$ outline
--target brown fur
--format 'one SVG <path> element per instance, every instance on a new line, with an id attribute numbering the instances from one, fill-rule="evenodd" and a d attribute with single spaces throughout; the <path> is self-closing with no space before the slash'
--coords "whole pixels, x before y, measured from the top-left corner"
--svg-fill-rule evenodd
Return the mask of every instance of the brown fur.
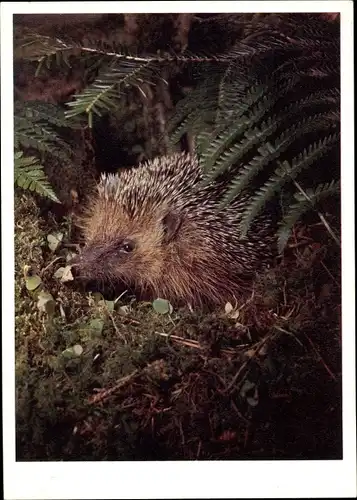
<path id="1" fill-rule="evenodd" d="M 125 172 L 104 184 L 85 217 L 83 227 L 86 245 L 78 263 L 79 277 L 89 281 L 93 280 L 111 284 L 115 287 L 119 282 L 133 290 L 141 297 L 153 299 L 160 297 L 175 303 L 185 302 L 193 305 L 212 304 L 221 304 L 239 297 L 242 293 L 247 272 L 251 276 L 262 260 L 264 233 L 261 227 L 262 241 L 256 233 L 241 241 L 236 231 L 241 205 L 234 206 L 224 214 L 215 212 L 213 198 L 217 197 L 217 192 L 208 187 L 207 192 L 199 186 L 200 173 L 198 164 L 189 156 L 172 156 L 143 166 L 130 172 Z M 127 241 L 134 242 L 134 249 L 129 253 L 122 252 L 122 245 Z"/>
<path id="2" fill-rule="evenodd" d="M 144 295 L 153 299 L 159 297 L 166 298 L 175 303 L 184 300 L 192 304 L 221 303 L 241 294 L 241 283 L 233 277 L 228 267 L 231 261 L 224 261 L 224 255 L 220 257 L 206 238 L 204 233 L 187 220 L 183 220 L 180 229 L 180 236 L 165 244 L 161 213 L 150 212 L 138 220 L 131 219 L 121 206 L 111 201 L 99 199 L 91 211 L 90 224 L 84 226 L 84 233 L 90 253 L 92 246 L 100 247 L 108 244 L 108 234 L 113 241 L 125 235 L 139 243 L 126 263 L 120 262 L 117 268 L 102 270 L 99 261 L 93 263 L 88 257 L 88 249 L 82 256 L 82 277 L 104 279 L 104 273 L 108 273 L 108 281 L 115 282 L 118 278 Z"/>

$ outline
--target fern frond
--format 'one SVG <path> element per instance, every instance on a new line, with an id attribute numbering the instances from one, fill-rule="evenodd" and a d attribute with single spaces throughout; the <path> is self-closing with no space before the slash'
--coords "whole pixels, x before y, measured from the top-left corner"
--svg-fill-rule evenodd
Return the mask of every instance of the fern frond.
<path id="1" fill-rule="evenodd" d="M 275 132 L 279 124 L 278 120 L 268 119 L 267 121 L 262 123 L 260 127 L 256 127 L 244 131 L 244 138 L 239 142 L 235 144 L 223 152 L 205 179 L 206 184 L 216 179 L 222 174 L 229 169 L 229 167 L 237 163 L 249 150 L 260 142 L 264 141 L 269 136 Z"/>
<path id="2" fill-rule="evenodd" d="M 216 123 L 221 123 L 226 118 L 230 118 L 232 111 L 236 109 L 246 97 L 250 89 L 254 85 L 259 85 L 259 82 L 249 78 L 247 74 L 247 67 L 249 67 L 249 62 L 244 65 L 244 58 L 241 62 L 235 60 L 230 63 L 223 75 L 219 84 L 217 110 Z"/>
<path id="3" fill-rule="evenodd" d="M 19 149 L 32 148 L 43 153 L 51 155 L 63 161 L 68 161 L 71 159 L 73 150 L 71 144 L 60 135 L 62 131 L 69 128 L 77 129 L 83 125 L 75 122 L 69 122 L 65 119 L 63 108 L 50 103 L 35 101 L 29 101 L 24 103 L 20 102 L 15 103 L 14 128 L 14 141 L 15 149 Z"/>
<path id="4" fill-rule="evenodd" d="M 171 131 L 170 141 L 174 144 L 178 141 L 186 130 L 190 130 L 190 118 L 192 122 L 196 122 L 202 112 L 202 118 L 201 122 L 205 124 L 206 115 L 216 114 L 218 98 L 218 92 L 220 81 L 224 73 L 222 68 L 218 68 L 216 72 L 211 76 L 204 75 L 206 78 L 196 88 L 191 91 L 182 99 L 177 103 L 175 112 L 168 122 L 168 130 Z M 181 134 L 175 129 L 181 126 L 185 121 L 188 127 Z"/>
<path id="5" fill-rule="evenodd" d="M 18 119 L 23 118 L 25 123 L 27 122 L 32 124 L 35 122 L 40 122 L 48 125 L 52 125 L 59 128 L 66 128 L 70 125 L 71 128 L 80 128 L 81 124 L 73 122 L 69 123 L 65 116 L 64 109 L 57 105 L 48 102 L 38 101 L 26 101 L 25 103 L 21 102 L 16 102 L 14 106 L 14 111 L 15 115 Z"/>
<path id="6" fill-rule="evenodd" d="M 244 131 L 243 139 L 227 149 L 221 154 L 212 168 L 205 177 L 205 181 L 207 184 L 217 178 L 240 160 L 255 146 L 260 142 L 263 142 L 274 133 L 283 121 L 291 120 L 295 114 L 300 113 L 304 108 L 308 106 L 321 104 L 326 105 L 326 99 L 329 93 L 319 91 L 288 105 L 277 115 L 270 118 L 257 127 Z"/>
<path id="7" fill-rule="evenodd" d="M 324 199 L 337 194 L 340 192 L 340 182 L 334 180 L 329 183 L 324 184 L 320 184 L 314 189 L 307 189 L 306 192 L 309 199 L 308 199 L 299 192 L 295 192 L 294 196 L 297 201 L 297 203 L 292 204 L 280 223 L 277 233 L 278 245 L 278 249 L 280 253 L 283 251 L 289 239 L 292 230 L 297 221 L 300 220 L 303 215 L 316 206 Z"/>
<path id="8" fill-rule="evenodd" d="M 118 101 L 123 94 L 122 89 L 132 86 L 136 87 L 143 93 L 141 87 L 143 83 L 152 84 L 151 78 L 154 72 L 151 61 L 137 62 L 123 60 L 119 63 L 102 71 L 92 84 L 79 94 L 75 95 L 74 100 L 66 104 L 72 109 L 65 112 L 65 116 L 69 118 L 84 113 L 88 114 L 90 122 L 93 114 L 100 116 L 105 112 L 115 110 L 118 105 Z"/>
<path id="9" fill-rule="evenodd" d="M 68 43 L 55 37 L 51 37 L 39 34 L 31 30 L 27 30 L 20 41 L 18 39 L 14 51 L 14 55 L 15 59 L 25 59 L 31 61 L 38 61 L 42 64 L 51 59 L 60 57 L 68 61 L 68 57 L 75 51 L 78 50 L 78 44 Z"/>
<path id="10" fill-rule="evenodd" d="M 300 54 L 289 55 L 285 61 L 276 68 L 272 74 L 273 78 L 278 78 L 279 75 L 292 73 L 296 74 L 302 71 L 313 68 L 317 66 L 322 67 L 326 64 L 326 68 L 333 63 L 335 70 L 339 71 L 339 51 L 332 52 L 330 49 L 326 51 L 319 51 L 313 52 L 307 55 L 305 51 Z"/>
<path id="11" fill-rule="evenodd" d="M 222 206 L 225 206 L 233 200 L 264 167 L 279 157 L 281 153 L 285 152 L 294 141 L 305 134 L 321 129 L 321 130 L 333 128 L 337 125 L 331 113 L 322 113 L 310 116 L 302 120 L 285 131 L 275 140 L 273 144 L 267 142 L 258 149 L 259 155 L 257 155 L 246 165 L 242 166 L 241 170 L 232 182 L 222 199 Z"/>
<path id="12" fill-rule="evenodd" d="M 176 129 L 174 133 L 171 135 L 170 140 L 171 144 L 176 144 L 181 138 L 185 133 L 191 133 L 195 135 L 199 133 L 203 133 L 207 132 L 206 130 L 207 122 L 214 118 L 214 112 L 208 109 L 203 111 L 202 108 L 199 112 L 196 110 L 192 111 L 181 123 Z"/>
<path id="13" fill-rule="evenodd" d="M 266 203 L 271 200 L 274 195 L 281 190 L 284 185 L 297 177 L 302 170 L 308 168 L 315 162 L 329 151 L 329 150 L 339 139 L 339 135 L 335 134 L 324 138 L 317 143 L 312 144 L 289 163 L 288 161 L 278 162 L 279 166 L 271 177 L 265 183 L 252 198 L 245 209 L 243 213 L 240 225 L 240 231 L 242 238 L 246 235 L 253 219 L 258 215 Z"/>
<path id="14" fill-rule="evenodd" d="M 195 151 L 198 158 L 200 158 L 200 157 L 208 147 L 210 143 L 212 138 L 212 134 L 211 131 L 207 130 L 202 130 L 197 133 L 195 140 Z"/>
<path id="15" fill-rule="evenodd" d="M 229 126 L 226 130 L 215 138 L 205 152 L 201 155 L 200 162 L 202 168 L 204 172 L 207 172 L 206 177 L 206 184 L 218 177 L 222 170 L 214 164 L 218 159 L 234 141 L 241 137 L 244 132 L 258 122 L 275 103 L 267 96 L 250 112 L 248 116 L 240 114 L 234 117 L 233 124 Z"/>
<path id="16" fill-rule="evenodd" d="M 207 183 L 215 179 L 233 164 L 235 154 L 240 150 L 238 145 L 232 146 L 234 147 L 227 150 L 233 141 L 239 140 L 238 134 L 245 134 L 245 128 L 238 128 L 239 132 L 234 136 L 229 136 L 229 123 L 234 122 L 240 119 L 241 115 L 249 111 L 249 121 L 246 128 L 251 127 L 258 123 L 271 108 L 301 80 L 297 77 L 294 77 L 286 81 L 284 85 L 268 82 L 252 87 L 243 98 L 239 99 L 235 106 L 232 103 L 230 111 L 222 115 L 222 124 L 225 124 L 226 129 L 217 127 L 221 137 L 217 137 L 217 130 L 215 139 L 212 137 L 211 145 L 201 156 L 200 162 L 203 170 L 207 172 L 206 179 Z M 252 136 L 260 137 L 260 131 L 255 128 L 242 146 L 241 151 L 242 155 L 249 150 L 249 144 L 253 145 Z M 249 109 L 255 102 L 259 102 L 253 109 Z M 231 158 L 232 148 L 234 153 Z M 303 99 L 299 103 L 303 105 Z M 292 106 L 288 111 L 292 112 Z M 225 141 L 225 134 L 228 134 Z M 235 125 L 231 126 L 234 130 Z M 283 112 L 287 111 L 286 107 Z"/>
<path id="17" fill-rule="evenodd" d="M 58 158 L 63 161 L 69 161 L 72 151 L 70 145 L 61 138 L 59 136 L 54 130 L 41 123 L 37 123 L 36 120 L 32 125 L 28 120 L 15 116 L 14 119 L 14 142 L 16 150 L 20 147 L 25 148 L 33 148 L 41 152 L 46 153 Z"/>
<path id="18" fill-rule="evenodd" d="M 42 165 L 38 163 L 38 159 L 34 157 L 24 157 L 22 151 L 17 151 L 14 156 L 14 180 L 16 185 L 21 188 L 35 192 L 60 204 L 60 202 L 52 189 L 44 172 Z"/>

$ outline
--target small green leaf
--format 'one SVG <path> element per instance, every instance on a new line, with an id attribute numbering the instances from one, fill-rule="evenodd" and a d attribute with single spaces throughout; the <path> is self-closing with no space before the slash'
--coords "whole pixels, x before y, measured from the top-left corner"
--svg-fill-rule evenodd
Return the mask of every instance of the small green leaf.
<path id="1" fill-rule="evenodd" d="M 62 352 L 61 354 L 64 358 L 69 359 L 73 358 L 74 357 L 73 354 L 73 350 L 72 348 L 68 348 L 63 351 Z"/>
<path id="2" fill-rule="evenodd" d="M 69 265 L 65 267 L 61 267 L 54 273 L 54 277 L 58 279 L 60 279 L 61 282 L 64 282 L 73 281 L 74 279 L 73 275 L 71 271 L 71 265 Z"/>
<path id="3" fill-rule="evenodd" d="M 58 233 L 49 234 L 47 237 L 48 245 L 51 251 L 55 252 L 61 243 L 63 238 L 63 233 L 58 232 Z"/>
<path id="4" fill-rule="evenodd" d="M 93 319 L 89 324 L 89 328 L 93 336 L 98 337 L 100 337 L 102 333 L 104 326 L 104 322 L 102 319 L 96 318 L 98 319 Z"/>
<path id="5" fill-rule="evenodd" d="M 240 391 L 241 396 L 243 396 L 244 397 L 246 393 L 250 390 L 254 389 L 256 386 L 256 384 L 255 383 L 250 381 L 251 380 L 246 379 L 243 384 Z"/>
<path id="6" fill-rule="evenodd" d="M 38 299 L 37 306 L 40 311 L 45 313 L 52 317 L 55 311 L 55 305 L 56 305 L 55 301 L 53 297 L 50 293 L 43 291 L 41 291 L 38 296 Z"/>
<path id="7" fill-rule="evenodd" d="M 225 306 L 225 312 L 227 316 L 228 317 L 232 319 L 238 319 L 239 315 L 240 315 L 239 310 L 234 308 L 232 304 L 229 302 L 227 302 Z"/>
<path id="8" fill-rule="evenodd" d="M 254 407 L 258 405 L 259 401 L 258 397 L 258 393 L 257 388 L 254 392 L 254 393 L 253 397 L 250 396 L 246 398 L 247 403 L 251 406 Z"/>
<path id="9" fill-rule="evenodd" d="M 115 302 L 113 301 L 108 301 L 103 298 L 102 299 L 98 301 L 98 305 L 105 307 L 109 312 L 113 312 L 115 307 Z"/>
<path id="10" fill-rule="evenodd" d="M 225 313 L 228 315 L 232 312 L 234 308 L 233 307 L 231 303 L 229 302 L 228 301 L 225 305 Z"/>
<path id="11" fill-rule="evenodd" d="M 61 279 L 63 276 L 63 272 L 64 274 L 65 267 L 61 267 L 59 268 L 58 268 L 56 272 L 55 272 L 53 276 L 58 279 Z"/>
<path id="12" fill-rule="evenodd" d="M 173 310 L 173 308 L 169 301 L 165 299 L 157 298 L 159 299 L 154 300 L 152 304 L 153 307 L 156 312 L 160 314 L 171 314 Z"/>
<path id="13" fill-rule="evenodd" d="M 109 301 L 105 300 L 105 304 L 107 308 L 110 312 L 113 312 L 115 307 L 115 302 L 113 301 Z"/>
<path id="14" fill-rule="evenodd" d="M 77 344 L 78 345 L 74 345 L 72 349 L 75 356 L 78 357 L 82 355 L 83 351 L 83 347 L 81 345 Z"/>
<path id="15" fill-rule="evenodd" d="M 31 276 L 26 279 L 26 286 L 27 290 L 32 291 L 36 290 L 40 285 L 42 282 L 41 278 L 40 277 L 35 275 L 36 276 Z"/>
<path id="16" fill-rule="evenodd" d="M 64 268 L 63 274 L 61 280 L 63 282 L 73 281 L 74 279 L 71 269 L 73 267 L 70 265 Z"/>
<path id="17" fill-rule="evenodd" d="M 83 352 L 83 348 L 82 346 L 77 344 L 78 345 L 75 345 L 66 349 L 61 353 L 64 358 L 69 359 L 77 358 L 81 356 Z"/>

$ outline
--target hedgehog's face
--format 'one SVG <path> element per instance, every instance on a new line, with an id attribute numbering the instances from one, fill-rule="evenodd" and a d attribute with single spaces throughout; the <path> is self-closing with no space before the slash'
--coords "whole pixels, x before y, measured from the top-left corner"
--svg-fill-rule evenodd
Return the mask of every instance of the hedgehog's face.
<path id="1" fill-rule="evenodd" d="M 157 212 L 147 213 L 139 220 L 130 216 L 117 206 L 110 207 L 107 202 L 106 207 L 99 206 L 95 209 L 87 220 L 84 228 L 86 244 L 80 257 L 76 264 L 78 277 L 85 281 L 101 282 L 120 288 L 120 284 L 140 292 L 148 290 L 157 289 L 157 283 L 165 281 L 167 251 L 173 252 L 179 235 L 182 218 L 168 210 L 164 215 L 158 215 Z"/>

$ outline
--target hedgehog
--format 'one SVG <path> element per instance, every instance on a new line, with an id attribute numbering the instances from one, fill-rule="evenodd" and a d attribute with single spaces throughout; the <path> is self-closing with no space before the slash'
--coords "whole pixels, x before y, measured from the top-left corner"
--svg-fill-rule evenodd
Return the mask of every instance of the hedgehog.
<path id="1" fill-rule="evenodd" d="M 96 195 L 91 199 L 81 223 L 85 245 L 74 267 L 76 280 L 87 283 L 102 283 L 117 289 L 132 289 L 137 296 L 147 299 L 165 298 L 173 304 L 180 303 L 195 305 L 215 305 L 238 299 L 257 271 L 267 266 L 274 254 L 271 225 L 267 219 L 258 218 L 245 237 L 241 238 L 238 229 L 241 214 L 247 201 L 247 195 L 240 196 L 224 209 L 218 209 L 223 187 L 218 181 L 207 185 L 202 184 L 203 173 L 196 156 L 185 153 L 176 153 L 145 162 L 115 174 L 102 174 L 97 187 Z"/>

